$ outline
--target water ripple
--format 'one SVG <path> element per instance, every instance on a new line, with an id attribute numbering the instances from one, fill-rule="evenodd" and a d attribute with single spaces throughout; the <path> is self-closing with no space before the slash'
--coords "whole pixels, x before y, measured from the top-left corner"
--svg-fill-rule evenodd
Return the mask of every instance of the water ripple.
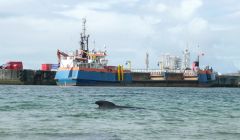
<path id="1" fill-rule="evenodd" d="M 18 139 L 40 139 L 58 139 L 62 140 L 69 139 L 101 139 L 105 140 L 152 139 L 224 139 L 238 139 L 240 136 L 240 89 L 222 88 L 161 88 L 105 87 L 67 87 L 45 86 L 0 86 L 0 135 L 1 139 L 13 140 Z M 108 100 L 120 105 L 125 105 L 146 108 L 144 109 L 118 109 L 104 110 L 98 109 L 94 102 L 97 100 Z"/>

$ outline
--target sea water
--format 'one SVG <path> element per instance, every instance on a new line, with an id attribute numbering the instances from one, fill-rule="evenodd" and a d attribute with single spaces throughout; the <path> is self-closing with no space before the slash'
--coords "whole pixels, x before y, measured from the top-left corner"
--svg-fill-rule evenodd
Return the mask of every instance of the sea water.
<path id="1" fill-rule="evenodd" d="M 240 88 L 171 88 L 161 87 L 157 88 L 143 87 L 71 87 L 46 86 L 0 86 L 0 140 L 51 140 L 55 139 L 60 140 L 118 140 L 148 140 L 152 139 L 173 140 L 183 139 L 196 140 L 200 139 L 235 140 L 240 140 Z M 146 109 L 98 109 L 98 107 L 94 102 L 98 100 L 105 100 L 113 102 L 118 105 L 141 107 Z"/>

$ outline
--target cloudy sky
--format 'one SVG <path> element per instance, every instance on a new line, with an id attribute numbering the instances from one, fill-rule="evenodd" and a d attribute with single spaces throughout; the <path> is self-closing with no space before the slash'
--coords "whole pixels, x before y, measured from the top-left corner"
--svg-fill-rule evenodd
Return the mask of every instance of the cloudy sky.
<path id="1" fill-rule="evenodd" d="M 222 73 L 235 72 L 240 69 L 240 4 L 239 0 L 0 0 L 0 63 L 4 63 L 11 60 L 23 60 L 25 68 L 40 69 L 42 63 L 57 63 L 56 49 L 60 49 L 64 51 L 76 50 L 79 46 L 79 40 L 82 18 L 87 18 L 87 29 L 90 36 L 90 48 L 103 49 L 105 44 L 106 46 L 110 65 L 124 64 L 127 60 L 131 60 L 134 68 L 144 68 L 145 53 L 149 51 L 150 57 L 150 67 L 153 69 L 157 68 L 157 63 L 161 54 L 168 53 L 174 55 L 182 56 L 182 51 L 188 47 L 191 52 L 192 62 L 196 57 L 199 52 L 204 52 L 205 56 L 201 57 L 201 66 L 211 65 L 217 71 Z M 96 43 L 93 45 L 94 39 Z M 200 48 L 196 48 L 199 44 Z"/>

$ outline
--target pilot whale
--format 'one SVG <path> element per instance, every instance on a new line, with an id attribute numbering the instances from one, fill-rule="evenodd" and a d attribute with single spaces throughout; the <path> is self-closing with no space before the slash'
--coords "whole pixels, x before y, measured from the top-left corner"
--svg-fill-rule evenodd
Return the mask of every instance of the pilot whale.
<path id="1" fill-rule="evenodd" d="M 125 108 L 140 109 L 145 109 L 143 108 L 136 107 L 126 106 L 122 106 L 116 105 L 113 103 L 109 101 L 108 101 L 101 100 L 97 101 L 94 103 L 98 105 L 100 109 L 110 109 L 121 108 Z"/>

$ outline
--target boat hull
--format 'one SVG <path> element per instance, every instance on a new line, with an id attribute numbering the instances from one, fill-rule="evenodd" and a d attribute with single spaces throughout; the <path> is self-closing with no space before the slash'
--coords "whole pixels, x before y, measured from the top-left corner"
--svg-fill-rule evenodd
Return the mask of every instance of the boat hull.
<path id="1" fill-rule="evenodd" d="M 129 83 L 131 83 L 132 79 L 131 74 L 129 73 L 124 73 L 123 78 L 122 80 L 119 80 L 118 75 L 118 73 L 114 72 L 96 71 L 91 71 L 77 70 L 73 70 L 69 69 L 71 70 L 58 70 L 56 74 L 55 79 L 57 83 L 57 85 L 63 86 L 67 85 L 65 86 L 110 86 L 123 85 Z"/>

